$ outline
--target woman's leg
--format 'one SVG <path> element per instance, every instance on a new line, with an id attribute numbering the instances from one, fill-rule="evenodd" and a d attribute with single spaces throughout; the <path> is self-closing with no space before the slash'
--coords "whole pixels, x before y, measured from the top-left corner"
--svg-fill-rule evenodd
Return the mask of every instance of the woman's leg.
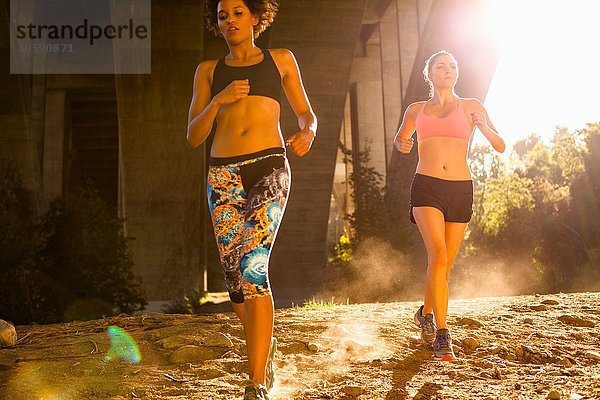
<path id="1" fill-rule="evenodd" d="M 274 158 L 256 162 L 248 168 L 248 174 L 252 173 L 262 177 L 257 183 L 252 185 L 247 198 L 246 215 L 246 221 L 242 235 L 243 253 L 240 265 L 240 271 L 244 284 L 244 319 L 250 374 L 250 378 L 254 383 L 266 384 L 266 367 L 272 342 L 272 338 L 274 322 L 274 306 L 268 278 L 269 260 L 272 248 L 285 207 L 287 200 L 290 179 L 288 165 L 282 157 L 271 157 Z M 274 169 L 273 165 L 282 166 Z M 261 168 L 265 167 L 264 176 Z"/>
<path id="2" fill-rule="evenodd" d="M 265 384 L 266 378 L 265 374 L 267 361 L 272 338 L 274 322 L 274 308 L 272 296 L 268 295 L 254 298 L 246 299 L 244 303 L 245 322 L 244 327 L 247 347 L 250 377 L 253 382 Z"/>
<path id="3" fill-rule="evenodd" d="M 226 284 L 233 310 L 242 322 L 244 322 L 244 300 L 242 286 L 242 280 L 239 269 L 241 257 L 242 235 L 245 223 L 245 216 L 246 200 L 241 179 L 240 168 L 233 165 L 210 167 L 207 179 L 207 195 L 210 214 Z"/>
<path id="4" fill-rule="evenodd" d="M 236 303 L 232 301 L 231 304 L 234 311 L 242 323 L 244 323 L 245 319 L 245 313 L 244 311 L 245 307 L 244 303 Z"/>
<path id="5" fill-rule="evenodd" d="M 447 252 L 445 240 L 445 228 L 444 215 L 439 209 L 432 207 L 413 207 L 413 214 L 427 250 L 428 258 L 428 262 L 425 293 L 425 304 L 422 312 L 424 316 L 425 314 L 433 311 L 436 323 L 438 329 L 446 328 L 446 319 L 448 303 L 447 262 Z"/>
<path id="6" fill-rule="evenodd" d="M 445 239 L 447 254 L 447 265 L 446 280 L 449 281 L 449 274 L 463 238 L 468 223 L 445 222 Z"/>

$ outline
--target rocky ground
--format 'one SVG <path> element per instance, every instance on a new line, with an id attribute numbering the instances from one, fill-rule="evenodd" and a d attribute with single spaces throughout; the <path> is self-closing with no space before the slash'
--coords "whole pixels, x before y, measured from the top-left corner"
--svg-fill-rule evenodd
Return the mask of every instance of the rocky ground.
<path id="1" fill-rule="evenodd" d="M 451 302 L 449 320 L 459 361 L 451 363 L 433 361 L 430 352 L 418 342 L 418 333 L 411 323 L 418 303 L 391 303 L 346 305 L 313 309 L 299 308 L 277 310 L 275 331 L 279 342 L 277 357 L 277 380 L 272 399 L 600 399 L 600 293 L 566 294 L 471 299 Z M 197 316 L 153 314 L 107 318 L 101 320 L 54 325 L 17 327 L 18 341 L 16 347 L 0 350 L 0 399 L 235 399 L 241 397 L 246 374 L 242 326 L 232 313 Z M 137 365 L 114 359 L 107 362 L 109 347 L 107 328 L 114 325 L 124 328 L 135 340 L 143 357 Z"/>

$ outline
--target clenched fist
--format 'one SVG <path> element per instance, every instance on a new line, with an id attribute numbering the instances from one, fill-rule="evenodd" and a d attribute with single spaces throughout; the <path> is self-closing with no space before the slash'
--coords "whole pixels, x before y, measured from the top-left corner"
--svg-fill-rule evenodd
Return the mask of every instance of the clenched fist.
<path id="1" fill-rule="evenodd" d="M 475 112 L 471 113 L 472 122 L 481 130 L 487 126 L 487 120 L 484 112 L 480 111 Z"/>
<path id="2" fill-rule="evenodd" d="M 292 152 L 301 157 L 308 153 L 310 149 L 315 138 L 315 134 L 308 127 L 303 129 L 286 140 L 286 144 Z"/>
<path id="3" fill-rule="evenodd" d="M 409 154 L 412 149 L 414 141 L 412 137 L 410 138 L 401 138 L 397 136 L 394 141 L 394 145 L 398 150 L 399 151 L 404 154 Z"/>
<path id="4" fill-rule="evenodd" d="M 245 79 L 243 80 L 235 80 L 231 82 L 231 83 L 215 96 L 215 99 L 222 105 L 230 104 L 248 96 L 250 90 L 249 79 Z"/>

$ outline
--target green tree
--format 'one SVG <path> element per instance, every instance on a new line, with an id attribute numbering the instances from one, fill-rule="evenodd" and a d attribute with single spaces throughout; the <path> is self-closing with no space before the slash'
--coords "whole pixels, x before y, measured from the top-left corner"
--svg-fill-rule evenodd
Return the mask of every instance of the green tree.
<path id="1" fill-rule="evenodd" d="M 94 191 L 88 189 L 63 199 L 55 199 L 37 224 L 31 222 L 29 202 L 13 163 L 1 162 L 0 167 L 0 296 L 0 316 L 19 324 L 35 322 L 50 323 L 65 320 L 94 318 L 117 311 L 130 312 L 143 308 L 146 303 L 142 295 L 139 282 L 132 272 L 133 264 L 122 229 L 122 221 L 114 218 L 108 208 Z"/>

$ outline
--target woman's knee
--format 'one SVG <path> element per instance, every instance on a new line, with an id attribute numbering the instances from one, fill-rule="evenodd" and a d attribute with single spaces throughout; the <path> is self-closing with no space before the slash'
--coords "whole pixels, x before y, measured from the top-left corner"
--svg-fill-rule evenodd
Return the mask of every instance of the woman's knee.
<path id="1" fill-rule="evenodd" d="M 428 254 L 428 268 L 439 269 L 445 270 L 448 264 L 447 253 L 444 248 L 436 249 Z"/>

